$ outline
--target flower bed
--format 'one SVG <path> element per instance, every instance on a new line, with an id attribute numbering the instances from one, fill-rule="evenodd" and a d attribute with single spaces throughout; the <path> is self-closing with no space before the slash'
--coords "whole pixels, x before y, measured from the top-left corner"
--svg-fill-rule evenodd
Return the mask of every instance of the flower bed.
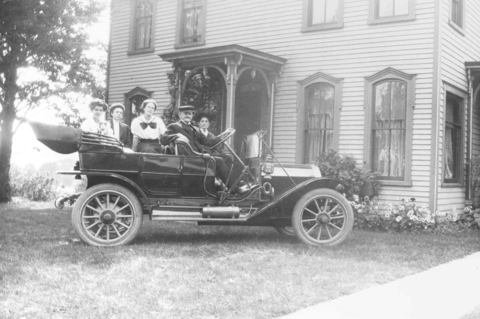
<path id="1" fill-rule="evenodd" d="M 453 232 L 462 231 L 471 228 L 479 228 L 480 222 L 480 209 L 474 210 L 470 207 L 466 207 L 459 213 L 455 211 L 449 212 L 431 212 L 426 206 L 420 206 L 416 204 L 415 198 L 403 199 L 396 203 L 379 202 L 375 197 L 371 199 L 367 196 L 361 198 L 354 194 L 350 203 L 353 209 L 355 217 L 354 228 L 387 231 L 399 231 L 397 232 L 410 231 L 443 232 Z"/>

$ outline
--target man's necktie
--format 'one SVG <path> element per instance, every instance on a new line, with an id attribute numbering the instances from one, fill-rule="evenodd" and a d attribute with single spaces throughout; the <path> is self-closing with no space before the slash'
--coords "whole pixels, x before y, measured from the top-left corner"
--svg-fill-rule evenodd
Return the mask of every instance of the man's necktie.
<path id="1" fill-rule="evenodd" d="M 142 122 L 140 124 L 141 128 L 145 130 L 149 125 L 152 129 L 156 129 L 157 127 L 157 123 L 153 122 L 148 123 Z"/>

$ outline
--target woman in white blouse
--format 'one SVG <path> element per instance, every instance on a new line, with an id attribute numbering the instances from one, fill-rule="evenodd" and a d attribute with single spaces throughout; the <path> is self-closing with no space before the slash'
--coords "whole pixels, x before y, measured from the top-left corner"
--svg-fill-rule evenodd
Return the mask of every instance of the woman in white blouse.
<path id="1" fill-rule="evenodd" d="M 104 100 L 98 99 L 94 99 L 89 103 L 89 107 L 92 113 L 92 117 L 85 120 L 81 125 L 81 129 L 86 132 L 97 133 L 106 135 L 113 136 L 113 132 L 108 126 L 104 118 L 104 115 L 106 111 L 108 106 Z"/>
<path id="2" fill-rule="evenodd" d="M 163 120 L 153 115 L 153 114 L 157 108 L 156 102 L 152 99 L 147 99 L 141 104 L 140 109 L 143 113 L 143 114 L 132 121 L 131 127 L 131 131 L 133 135 L 133 139 L 132 150 L 137 152 L 148 153 L 162 153 L 163 148 L 159 141 L 161 134 L 165 133 L 166 127 Z"/>

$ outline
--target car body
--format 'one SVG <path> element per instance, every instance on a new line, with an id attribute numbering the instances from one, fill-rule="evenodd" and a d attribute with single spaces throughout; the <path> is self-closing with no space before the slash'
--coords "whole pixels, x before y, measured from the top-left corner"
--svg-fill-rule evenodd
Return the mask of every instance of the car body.
<path id="1" fill-rule="evenodd" d="M 353 211 L 342 192 L 344 186 L 337 180 L 322 177 L 316 165 L 285 165 L 273 163 L 274 155 L 263 140 L 263 131 L 252 135 L 248 141 L 245 154 L 238 155 L 225 143 L 243 170 L 242 178 L 250 179 L 251 187 L 247 192 L 239 194 L 219 183 L 215 175 L 215 155 L 194 152 L 188 144 L 180 141 L 172 147 L 171 154 L 136 153 L 124 148 L 114 138 L 66 127 L 30 122 L 38 140 L 59 153 L 79 152 L 79 160 L 72 171 L 58 173 L 87 177 L 87 189 L 82 194 L 60 198 L 57 202 L 60 206 L 66 201 L 75 202 L 72 212 L 72 223 L 79 237 L 88 244 L 98 246 L 111 246 L 127 244 L 138 234 L 144 215 L 155 221 L 191 221 L 203 225 L 235 225 L 275 227 L 282 235 L 295 235 L 306 244 L 319 245 L 335 245 L 345 240 L 353 228 Z M 230 130 L 221 142 L 226 142 L 234 133 Z"/>

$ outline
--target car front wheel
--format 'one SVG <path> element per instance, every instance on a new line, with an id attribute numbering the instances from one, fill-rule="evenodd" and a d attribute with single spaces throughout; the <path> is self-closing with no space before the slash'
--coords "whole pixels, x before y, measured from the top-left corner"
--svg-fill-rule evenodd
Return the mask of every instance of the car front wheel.
<path id="1" fill-rule="evenodd" d="M 326 246 L 331 246 L 339 244 L 345 240 L 352 231 L 354 220 L 353 210 L 344 196 L 336 191 L 329 189 L 317 189 L 309 192 L 299 199 L 294 208 L 292 219 L 292 225 L 296 236 L 305 243 L 313 245 Z"/>
<path id="2" fill-rule="evenodd" d="M 137 197 L 131 191 L 124 187 L 114 184 L 99 184 L 88 189 L 78 198 L 72 211 L 72 223 L 74 228 L 81 240 L 90 245 L 97 246 L 117 246 L 126 244 L 130 242 L 135 238 L 139 231 L 142 223 L 143 213 L 141 204 Z"/>

